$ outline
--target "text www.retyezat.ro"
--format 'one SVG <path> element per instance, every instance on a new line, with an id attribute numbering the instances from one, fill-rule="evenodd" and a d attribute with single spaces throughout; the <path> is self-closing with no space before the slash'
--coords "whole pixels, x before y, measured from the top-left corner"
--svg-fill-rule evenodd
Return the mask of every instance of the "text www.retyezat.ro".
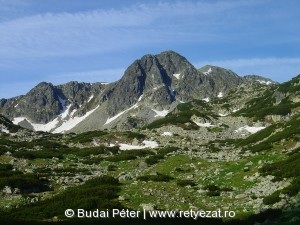
<path id="1" fill-rule="evenodd" d="M 219 208 L 219 210 L 211 211 L 203 211 L 205 210 L 197 211 L 192 210 L 186 211 L 155 211 L 157 210 L 152 211 L 148 211 L 147 215 L 151 218 L 192 218 L 196 220 L 198 218 L 231 218 L 235 217 L 235 212 L 233 211 L 226 211 L 222 212 Z M 145 212 L 144 217 L 146 217 L 146 213 Z"/>

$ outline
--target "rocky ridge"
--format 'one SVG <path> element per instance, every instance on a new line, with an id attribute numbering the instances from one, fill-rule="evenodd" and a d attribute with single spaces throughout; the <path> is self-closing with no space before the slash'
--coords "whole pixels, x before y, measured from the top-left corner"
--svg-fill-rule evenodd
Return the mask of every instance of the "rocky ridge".
<path id="1" fill-rule="evenodd" d="M 134 127 L 141 127 L 156 119 L 164 116 L 180 103 L 190 101 L 194 99 L 203 99 L 208 100 L 225 97 L 230 91 L 243 85 L 251 86 L 255 82 L 263 86 L 270 86 L 273 82 L 262 77 L 248 76 L 243 78 L 231 71 L 219 67 L 207 65 L 198 70 L 184 57 L 173 51 L 166 51 L 156 55 L 146 55 L 132 63 L 126 70 L 120 80 L 110 84 L 96 83 L 95 84 L 72 82 L 62 85 L 55 86 L 50 83 L 42 82 L 25 95 L 9 99 L 0 99 L 0 113 L 11 119 L 14 123 L 30 129 L 57 133 L 64 132 L 80 132 L 107 128 L 130 129 Z"/>

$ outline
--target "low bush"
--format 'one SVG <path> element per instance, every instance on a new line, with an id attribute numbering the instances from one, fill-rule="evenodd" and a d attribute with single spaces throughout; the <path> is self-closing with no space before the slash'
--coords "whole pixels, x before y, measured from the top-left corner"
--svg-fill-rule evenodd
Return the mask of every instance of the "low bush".
<path id="1" fill-rule="evenodd" d="M 105 131 L 90 131 L 88 132 L 82 133 L 70 138 L 70 141 L 74 143 L 85 143 L 92 142 L 94 138 L 100 137 L 105 135 L 109 133 Z"/>
<path id="2" fill-rule="evenodd" d="M 0 189 L 2 189 L 6 186 L 8 186 L 12 188 L 18 188 L 23 192 L 28 192 L 29 190 L 33 190 L 33 192 L 38 191 L 36 192 L 48 190 L 48 181 L 39 179 L 39 177 L 35 175 L 31 174 L 11 173 L 10 172 L 10 176 L 0 177 Z"/>
<path id="3" fill-rule="evenodd" d="M 190 172 L 193 170 L 190 168 L 177 168 L 179 167 L 175 168 L 175 172 L 184 173 Z"/>
<path id="4" fill-rule="evenodd" d="M 108 171 L 116 171 L 118 167 L 115 165 L 108 165 L 107 170 Z"/>
<path id="5" fill-rule="evenodd" d="M 83 185 L 78 186 L 70 188 L 63 192 L 57 195 L 50 199 L 46 199 L 29 205 L 23 206 L 1 215 L 2 219 L 9 218 L 16 218 L 22 221 L 40 221 L 53 218 L 55 215 L 62 219 L 66 220 L 64 213 L 66 209 L 77 209 L 82 208 L 86 210 L 93 210 L 97 209 L 102 210 L 119 209 L 123 208 L 119 202 L 116 199 L 120 190 L 120 185 L 117 179 L 107 176 L 103 176 L 86 181 Z"/>
<path id="6" fill-rule="evenodd" d="M 278 202 L 282 199 L 279 197 L 280 193 L 281 192 L 277 191 L 271 194 L 272 195 L 267 196 L 263 199 L 263 203 L 266 205 L 273 205 L 273 204 Z"/>
<path id="7" fill-rule="evenodd" d="M 225 192 L 232 191 L 232 188 L 224 187 L 221 188 L 213 184 L 208 184 L 210 185 L 207 185 L 203 188 L 206 190 L 208 190 L 207 195 L 211 197 L 218 196 L 220 196 L 221 192 Z"/>
<path id="8" fill-rule="evenodd" d="M 146 135 L 140 133 L 128 131 L 126 131 L 125 133 L 124 131 L 124 135 L 128 138 L 131 139 L 135 139 L 142 140 L 146 138 Z"/>
<path id="9" fill-rule="evenodd" d="M 192 180 L 178 180 L 177 183 L 177 185 L 182 187 L 189 186 L 194 186 L 197 184 Z"/>
<path id="10" fill-rule="evenodd" d="M 142 181 L 146 181 L 149 182 L 147 181 L 163 182 L 168 182 L 174 179 L 174 178 L 168 175 L 160 174 L 162 173 L 158 173 L 155 175 L 146 175 L 138 177 L 137 179 Z"/>
<path id="11" fill-rule="evenodd" d="M 169 147 L 165 147 L 158 150 L 156 155 L 153 155 L 145 159 L 145 162 L 149 165 L 153 165 L 157 163 L 163 159 L 164 159 L 165 155 L 167 155 L 167 154 L 178 150 L 178 148 L 176 147 L 167 146 Z"/>
<path id="12" fill-rule="evenodd" d="M 139 157 L 144 157 L 148 155 L 153 155 L 154 153 L 152 151 L 148 150 L 125 150 L 127 151 L 123 151 L 119 154 L 109 157 L 106 158 L 107 161 L 115 162 L 129 160 L 133 160 L 138 158 Z"/>

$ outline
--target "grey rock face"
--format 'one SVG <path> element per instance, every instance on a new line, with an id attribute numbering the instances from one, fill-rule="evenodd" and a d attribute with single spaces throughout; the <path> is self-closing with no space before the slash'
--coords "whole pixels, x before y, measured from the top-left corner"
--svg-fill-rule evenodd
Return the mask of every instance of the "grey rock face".
<path id="1" fill-rule="evenodd" d="M 34 88 L 26 95 L 19 98 L 8 99 L 1 110 L 1 113 L 5 115 L 9 118 L 17 117 L 22 116 L 26 113 L 27 118 L 35 122 L 45 123 L 55 118 L 55 116 L 61 111 L 62 107 L 59 103 L 57 94 L 54 86 L 48 83 L 42 82 Z"/>
<path id="2" fill-rule="evenodd" d="M 219 67 L 208 65 L 205 66 L 199 69 L 199 72 L 205 76 L 205 80 L 204 84 L 207 95 L 213 95 L 214 97 L 218 96 L 218 95 L 221 91 L 223 95 L 226 95 L 231 89 L 236 87 L 242 83 L 243 83 L 243 78 L 240 77 L 235 73 L 230 70 L 229 70 Z"/>
<path id="3" fill-rule="evenodd" d="M 66 105 L 72 104 L 71 110 L 80 108 L 79 106 L 87 102 L 92 93 L 98 93 L 105 86 L 98 83 L 94 84 L 94 85 L 87 83 L 70 82 L 66 84 L 62 85 L 55 86 L 50 83 L 42 82 L 35 87 L 25 95 L 14 98 L 8 99 L 2 99 L 1 102 L 0 112 L 4 115 L 11 119 L 18 117 L 24 117 L 28 118 L 32 122 L 45 124 L 54 119 L 66 109 Z M 89 107 L 84 108 L 88 109 Z M 78 114 L 81 112 L 77 112 Z"/>

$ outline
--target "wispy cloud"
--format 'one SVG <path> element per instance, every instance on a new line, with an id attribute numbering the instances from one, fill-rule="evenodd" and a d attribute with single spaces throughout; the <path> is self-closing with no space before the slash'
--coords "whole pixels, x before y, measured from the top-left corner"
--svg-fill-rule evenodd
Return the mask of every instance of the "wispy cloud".
<path id="1" fill-rule="evenodd" d="M 276 81 L 287 80 L 286 74 L 299 74 L 299 28 L 300 15 L 296 9 L 300 6 L 299 0 L 280 1 L 266 0 L 225 0 L 205 1 L 199 0 L 159 1 L 127 1 L 131 3 L 114 4 L 106 0 L 104 6 L 97 1 L 90 1 L 78 0 L 75 7 L 73 1 L 52 0 L 43 2 L 32 0 L 0 0 L 0 75 L 4 83 L 0 88 L 0 94 L 7 95 L 4 91 L 25 89 L 19 81 L 23 81 L 27 91 L 30 87 L 29 79 L 33 82 L 47 81 L 58 84 L 74 80 L 90 82 L 103 81 L 113 81 L 120 78 L 123 73 L 120 68 L 126 67 L 135 59 L 147 53 L 156 53 L 168 49 L 176 50 L 194 61 L 204 60 L 201 64 L 214 64 L 228 68 L 242 75 L 252 73 L 272 76 Z M 219 59 L 234 59 L 219 61 L 214 60 L 203 62 L 207 59 Z M 80 7 L 93 2 L 90 7 Z M 14 87 L 10 86 L 13 82 L 17 82 Z M 104 68 L 114 68 L 109 71 Z M 265 58 L 266 55 L 275 57 Z"/>
<path id="2" fill-rule="evenodd" d="M 28 1 L 29 0 L 0 0 L 0 22 L 7 21 L 13 18 L 19 17 L 19 16 L 23 15 L 24 11 L 24 8 L 28 8 L 30 5 Z"/>
<path id="3" fill-rule="evenodd" d="M 259 4 L 258 1 L 237 1 L 197 2 L 193 1 L 189 2 L 183 2 L 151 4 L 140 4 L 118 9 L 102 10 L 97 10 L 85 12 L 56 14 L 52 13 L 36 15 L 0 23 L 0 58 L 47 57 L 71 56 L 100 53 L 104 53 L 120 49 L 128 49 L 134 46 L 138 46 L 167 40 L 171 41 L 174 39 L 177 41 L 192 40 L 210 40 L 216 36 L 215 31 L 219 28 L 224 29 L 224 18 L 230 18 L 230 11 L 239 8 Z M 196 33 L 195 28 L 199 30 Z M 223 20 L 219 19 L 223 16 Z"/>

